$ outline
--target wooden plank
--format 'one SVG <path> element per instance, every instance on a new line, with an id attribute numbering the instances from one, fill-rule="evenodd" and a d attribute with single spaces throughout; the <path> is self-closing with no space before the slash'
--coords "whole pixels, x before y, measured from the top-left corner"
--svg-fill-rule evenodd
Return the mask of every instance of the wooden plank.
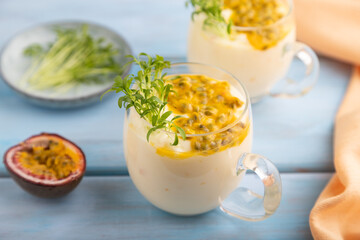
<path id="1" fill-rule="evenodd" d="M 128 177 L 86 177 L 74 192 L 64 198 L 47 200 L 34 197 L 24 192 L 9 178 L 0 178 L 0 191 L 2 195 L 0 199 L 0 235 L 2 239 L 81 239 L 312 239 L 308 223 L 308 215 L 318 195 L 330 178 L 330 174 L 303 173 L 301 174 L 283 174 L 283 198 L 279 209 L 273 216 L 262 222 L 248 222 L 232 218 L 217 210 L 195 217 L 179 217 L 168 214 L 150 205 L 137 191 Z M 258 181 L 253 174 L 244 179 L 244 184 L 253 184 Z"/>
<path id="2" fill-rule="evenodd" d="M 334 171 L 333 160 L 333 131 L 335 115 L 344 95 L 351 72 L 351 66 L 331 60 L 327 58 L 321 57 L 320 62 L 321 67 L 318 82 L 312 91 L 307 95 L 303 97 L 294 99 L 283 99 L 269 98 L 253 106 L 254 126 L 254 152 L 259 153 L 274 161 L 281 171 L 292 172 L 309 172 L 313 171 L 318 172 Z M 302 66 L 295 62 L 290 70 L 289 75 L 295 77 L 303 73 Z"/>

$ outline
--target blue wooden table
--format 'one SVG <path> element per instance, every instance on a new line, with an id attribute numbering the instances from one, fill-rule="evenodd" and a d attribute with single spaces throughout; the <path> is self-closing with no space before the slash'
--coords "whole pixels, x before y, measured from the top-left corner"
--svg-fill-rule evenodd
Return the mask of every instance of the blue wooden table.
<path id="1" fill-rule="evenodd" d="M 282 174 L 283 186 L 283 199 L 278 211 L 270 218 L 262 222 L 251 223 L 231 218 L 216 210 L 200 216 L 188 218 L 172 216 L 157 209 L 148 203 L 137 191 L 128 176 L 123 153 L 122 140 L 122 132 L 124 112 L 118 109 L 115 95 L 111 96 L 102 102 L 87 107 L 69 110 L 51 110 L 33 106 L 22 100 L 0 80 L 0 156 L 9 147 L 34 134 L 46 131 L 58 133 L 74 141 L 84 150 L 88 161 L 87 176 L 74 192 L 62 199 L 46 200 L 33 197 L 21 190 L 9 177 L 3 165 L 0 163 L 0 239 L 85 239 L 242 239 L 302 239 L 311 238 L 308 222 L 308 215 L 317 197 L 331 176 L 334 169 L 332 160 L 333 154 L 332 146 L 334 117 L 346 89 L 351 70 L 351 66 L 321 57 L 321 70 L 318 84 L 307 96 L 296 99 L 275 99 L 269 98 L 253 106 L 254 124 L 254 152 L 267 156 L 277 165 Z M 89 20 L 103 24 L 117 31 L 127 38 L 135 53 L 144 52 L 163 55 L 174 61 L 184 61 L 186 56 L 186 44 L 189 10 L 185 8 L 183 0 L 170 1 L 162 0 L 104 0 L 100 2 L 93 0 L 58 0 L 54 1 L 36 0 L 32 1 L 12 0 L 0 0 L 0 46 L 4 45 L 9 38 L 23 29 L 41 22 L 66 19 L 71 20 Z M 303 66 L 295 61 L 289 74 L 299 76 L 303 70 Z M 261 190 L 255 177 L 251 175 L 245 178 L 245 183 L 253 184 Z"/>

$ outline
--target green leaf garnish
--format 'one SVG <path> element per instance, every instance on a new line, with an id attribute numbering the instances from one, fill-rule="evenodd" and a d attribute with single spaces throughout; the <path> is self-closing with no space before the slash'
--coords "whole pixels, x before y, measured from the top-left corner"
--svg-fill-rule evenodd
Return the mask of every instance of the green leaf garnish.
<path id="1" fill-rule="evenodd" d="M 178 144 L 179 138 L 178 140 L 178 136 L 176 133 L 175 138 L 174 142 L 170 145 L 172 145 L 174 146 Z"/>
<path id="2" fill-rule="evenodd" d="M 31 87 L 37 90 L 44 90 L 51 89 L 60 92 L 65 92 L 69 90 L 73 87 L 80 84 L 100 84 L 110 80 L 123 72 L 123 68 L 122 64 L 115 61 L 115 56 L 119 54 L 119 49 L 115 48 L 112 44 L 106 42 L 104 38 L 94 38 L 89 34 L 87 25 L 83 25 L 81 29 L 55 28 L 56 40 L 47 46 L 42 46 L 38 44 L 33 44 L 27 47 L 24 51 L 24 55 L 31 58 L 31 65 L 21 80 L 21 84 L 27 84 Z"/>
<path id="3" fill-rule="evenodd" d="M 185 131 L 181 128 L 175 125 L 176 128 L 178 132 L 179 132 L 183 139 L 186 139 L 186 135 Z"/>
<path id="4" fill-rule="evenodd" d="M 228 37 L 231 32 L 232 20 L 227 23 L 222 14 L 222 0 L 186 0 L 186 7 L 190 4 L 193 6 L 194 10 L 192 13 L 192 19 L 193 21 L 195 16 L 201 14 L 205 14 L 206 17 L 203 23 L 204 30 L 210 31 L 219 36 L 224 37 Z"/>
<path id="5" fill-rule="evenodd" d="M 172 113 L 172 111 L 168 111 L 163 114 L 162 115 L 159 119 L 160 122 L 162 122 L 166 120 Z"/>
<path id="6" fill-rule="evenodd" d="M 173 122 L 182 116 L 176 116 L 170 120 L 168 120 L 172 113 L 171 111 L 165 111 L 169 93 L 172 92 L 172 85 L 167 83 L 164 78 L 167 74 L 162 74 L 163 69 L 170 67 L 170 62 L 164 60 L 164 58 L 160 56 L 152 57 L 149 55 L 141 52 L 138 57 L 129 56 L 132 60 L 128 63 L 135 63 L 140 67 L 140 71 L 138 71 L 137 75 L 130 74 L 123 78 L 119 76 L 114 79 L 114 83 L 111 89 L 104 93 L 101 98 L 107 93 L 113 91 L 117 93 L 122 92 L 124 96 L 119 97 L 118 104 L 120 108 L 124 107 L 128 109 L 133 106 L 139 116 L 149 122 L 153 126 L 148 130 L 146 138 L 148 142 L 152 133 L 159 129 L 174 130 L 175 138 L 172 145 L 177 145 L 179 141 L 178 136 L 179 133 L 185 141 L 186 137 L 185 131 Z M 141 59 L 142 57 L 146 57 L 147 61 Z M 130 86 L 134 83 L 134 87 Z"/>

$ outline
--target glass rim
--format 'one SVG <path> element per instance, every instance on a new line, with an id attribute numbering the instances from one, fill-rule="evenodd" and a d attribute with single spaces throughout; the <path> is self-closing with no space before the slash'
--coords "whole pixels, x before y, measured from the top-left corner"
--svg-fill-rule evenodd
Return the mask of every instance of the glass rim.
<path id="1" fill-rule="evenodd" d="M 253 31 L 261 29 L 266 29 L 276 27 L 276 26 L 281 24 L 287 20 L 291 15 L 293 11 L 293 1 L 291 0 L 286 0 L 287 4 L 288 2 L 288 8 L 289 6 L 287 13 L 283 17 L 279 19 L 275 22 L 269 25 L 261 26 L 237 26 L 233 25 L 232 24 L 231 29 L 238 31 Z"/>
<path id="2" fill-rule="evenodd" d="M 179 62 L 175 63 L 171 63 L 170 69 L 174 66 L 189 65 L 193 65 L 204 66 L 212 68 L 220 71 L 227 74 L 237 82 L 239 83 L 244 93 L 245 97 L 245 99 L 244 104 L 245 104 L 244 108 L 239 117 L 237 117 L 235 121 L 228 125 L 218 130 L 206 133 L 196 134 L 186 134 L 186 137 L 197 137 L 206 136 L 223 132 L 233 127 L 241 121 L 243 117 L 249 110 L 249 106 L 250 100 L 249 95 L 245 86 L 241 81 L 228 71 L 224 70 L 221 68 L 208 64 L 193 62 Z M 175 132 L 162 129 L 158 130 L 168 134 L 172 134 L 175 135 Z M 150 123 L 144 119 L 140 119 L 143 120 L 148 127 L 152 127 Z M 126 111 L 126 113 L 125 117 L 128 117 L 128 111 Z"/>

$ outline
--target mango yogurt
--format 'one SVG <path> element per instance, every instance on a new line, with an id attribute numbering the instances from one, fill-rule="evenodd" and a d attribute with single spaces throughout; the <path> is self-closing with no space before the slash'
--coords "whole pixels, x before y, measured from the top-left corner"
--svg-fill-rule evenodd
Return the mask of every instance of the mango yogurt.
<path id="1" fill-rule="evenodd" d="M 215 208 L 220 204 L 219 199 L 225 199 L 238 185 L 242 178 L 242 173 L 239 177 L 235 171 L 238 158 L 243 152 L 251 152 L 252 140 L 252 124 L 250 115 L 245 103 L 245 96 L 236 88 L 227 82 L 200 74 L 182 74 L 167 76 L 166 81 L 172 85 L 174 91 L 168 97 L 167 109 L 174 113 L 169 117 L 183 116 L 175 120 L 175 124 L 184 129 L 187 136 L 185 140 L 180 138 L 178 145 L 172 146 L 174 135 L 171 131 L 159 130 L 150 135 L 150 143 L 146 139 L 146 134 L 151 125 L 140 117 L 132 108 L 128 110 L 125 122 L 124 141 L 125 155 L 130 176 L 138 189 L 150 202 L 159 208 L 171 213 L 182 215 L 191 215 L 203 213 Z"/>
<path id="2" fill-rule="evenodd" d="M 294 54 L 292 49 L 296 34 L 294 18 L 290 2 L 282 0 L 224 0 L 222 7 L 222 15 L 227 22 L 232 22 L 231 33 L 227 36 L 219 36 L 210 31 L 207 31 L 204 27 L 205 14 L 196 15 L 190 24 L 188 40 L 188 51 L 187 55 L 190 62 L 196 62 L 210 64 L 221 68 L 228 71 L 233 74 L 244 83 L 252 100 L 255 101 L 268 94 L 272 88 L 278 81 L 284 77 L 289 67 Z"/>

